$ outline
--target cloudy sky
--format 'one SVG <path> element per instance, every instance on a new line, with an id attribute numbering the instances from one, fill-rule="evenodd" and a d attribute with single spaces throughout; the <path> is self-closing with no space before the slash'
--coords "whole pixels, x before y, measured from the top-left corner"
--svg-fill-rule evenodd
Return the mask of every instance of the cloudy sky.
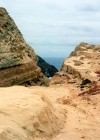
<path id="1" fill-rule="evenodd" d="M 5 7 L 8 11 L 11 16 L 15 21 L 17 25 L 21 31 L 24 37 L 28 44 L 29 44 L 34 48 L 36 53 L 43 57 L 43 56 L 47 56 L 52 57 L 52 56 L 59 57 L 66 57 L 75 47 L 77 45 L 81 42 L 86 42 L 94 44 L 100 44 L 100 0 L 0 0 L 0 7 Z"/>

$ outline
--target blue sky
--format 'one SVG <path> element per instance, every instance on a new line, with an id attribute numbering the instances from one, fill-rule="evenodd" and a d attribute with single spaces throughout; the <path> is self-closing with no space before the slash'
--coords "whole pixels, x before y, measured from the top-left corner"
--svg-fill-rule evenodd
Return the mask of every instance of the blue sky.
<path id="1" fill-rule="evenodd" d="M 66 57 L 75 47 L 77 45 L 81 42 L 86 42 L 94 44 L 100 44 L 100 0 L 48 0 L 0 0 L 0 7 L 5 7 L 8 11 L 11 16 L 14 20 L 19 28 L 28 44 L 30 44 L 34 49 L 36 53 L 43 57 L 47 56 L 52 57 Z"/>

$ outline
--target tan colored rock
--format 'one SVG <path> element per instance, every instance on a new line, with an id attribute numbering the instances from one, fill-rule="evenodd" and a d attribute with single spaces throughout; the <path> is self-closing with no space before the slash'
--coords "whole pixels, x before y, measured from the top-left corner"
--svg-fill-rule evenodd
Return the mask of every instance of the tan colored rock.
<path id="1" fill-rule="evenodd" d="M 0 8 L 0 68 L 3 68 L 13 66 L 19 65 L 25 63 L 31 62 L 33 58 L 34 62 L 35 60 L 35 54 L 33 49 L 29 46 L 28 46 L 22 36 L 22 35 L 18 29 L 14 22 L 8 14 L 6 10 L 4 8 Z"/>
<path id="2" fill-rule="evenodd" d="M 3 8 L 0 8 L 0 86 L 10 86 L 15 85 L 22 84 L 29 81 L 33 81 L 28 83 L 31 85 L 31 83 L 41 85 L 45 85 L 47 82 L 48 81 L 46 77 L 41 73 L 41 69 L 37 66 L 37 62 L 35 53 L 33 49 L 27 44 L 23 38 L 23 37 L 19 30 L 15 24 L 12 18 L 8 15 L 7 11 Z"/>
<path id="3" fill-rule="evenodd" d="M 100 80 L 100 78 L 97 73 L 100 69 L 100 46 L 98 45 L 92 45 L 85 43 L 80 43 L 71 54 L 64 62 L 61 70 L 61 73 L 66 74 L 69 78 L 70 76 L 69 80 L 66 81 L 72 83 L 76 82 L 74 83 L 78 84 L 82 84 L 82 81 L 86 80 L 87 78 L 89 82 L 98 81 Z M 51 82 L 53 82 L 52 79 Z"/>

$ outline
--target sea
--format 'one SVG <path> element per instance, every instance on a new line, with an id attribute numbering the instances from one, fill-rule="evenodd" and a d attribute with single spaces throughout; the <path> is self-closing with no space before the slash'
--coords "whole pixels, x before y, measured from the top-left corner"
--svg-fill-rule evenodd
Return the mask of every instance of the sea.
<path id="1" fill-rule="evenodd" d="M 62 68 L 63 63 L 66 58 L 62 57 L 58 58 L 54 57 L 44 57 L 43 59 L 51 65 L 55 66 L 60 72 L 61 66 Z"/>

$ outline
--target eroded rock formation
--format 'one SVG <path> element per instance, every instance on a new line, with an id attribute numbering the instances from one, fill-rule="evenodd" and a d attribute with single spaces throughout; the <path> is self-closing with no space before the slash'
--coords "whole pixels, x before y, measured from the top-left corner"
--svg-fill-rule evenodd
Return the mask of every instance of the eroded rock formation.
<path id="1" fill-rule="evenodd" d="M 100 70 L 100 45 L 92 45 L 85 43 L 80 43 L 70 55 L 64 62 L 62 68 L 61 67 L 61 72 L 57 73 L 53 78 L 51 82 L 52 84 L 55 83 L 59 84 L 66 83 L 74 83 L 78 86 L 82 86 L 81 87 L 91 82 L 96 82 L 100 80 L 100 74 L 99 76 Z"/>
<path id="2" fill-rule="evenodd" d="M 0 8 L 0 86 L 9 86 L 21 84 L 27 84 L 34 85 L 36 84 L 41 85 L 45 85 L 46 82 L 47 84 L 47 78 L 42 74 L 41 69 L 37 66 L 37 62 L 35 53 L 33 49 L 27 44 L 23 38 L 23 37 L 19 30 L 12 19 L 4 8 Z"/>

